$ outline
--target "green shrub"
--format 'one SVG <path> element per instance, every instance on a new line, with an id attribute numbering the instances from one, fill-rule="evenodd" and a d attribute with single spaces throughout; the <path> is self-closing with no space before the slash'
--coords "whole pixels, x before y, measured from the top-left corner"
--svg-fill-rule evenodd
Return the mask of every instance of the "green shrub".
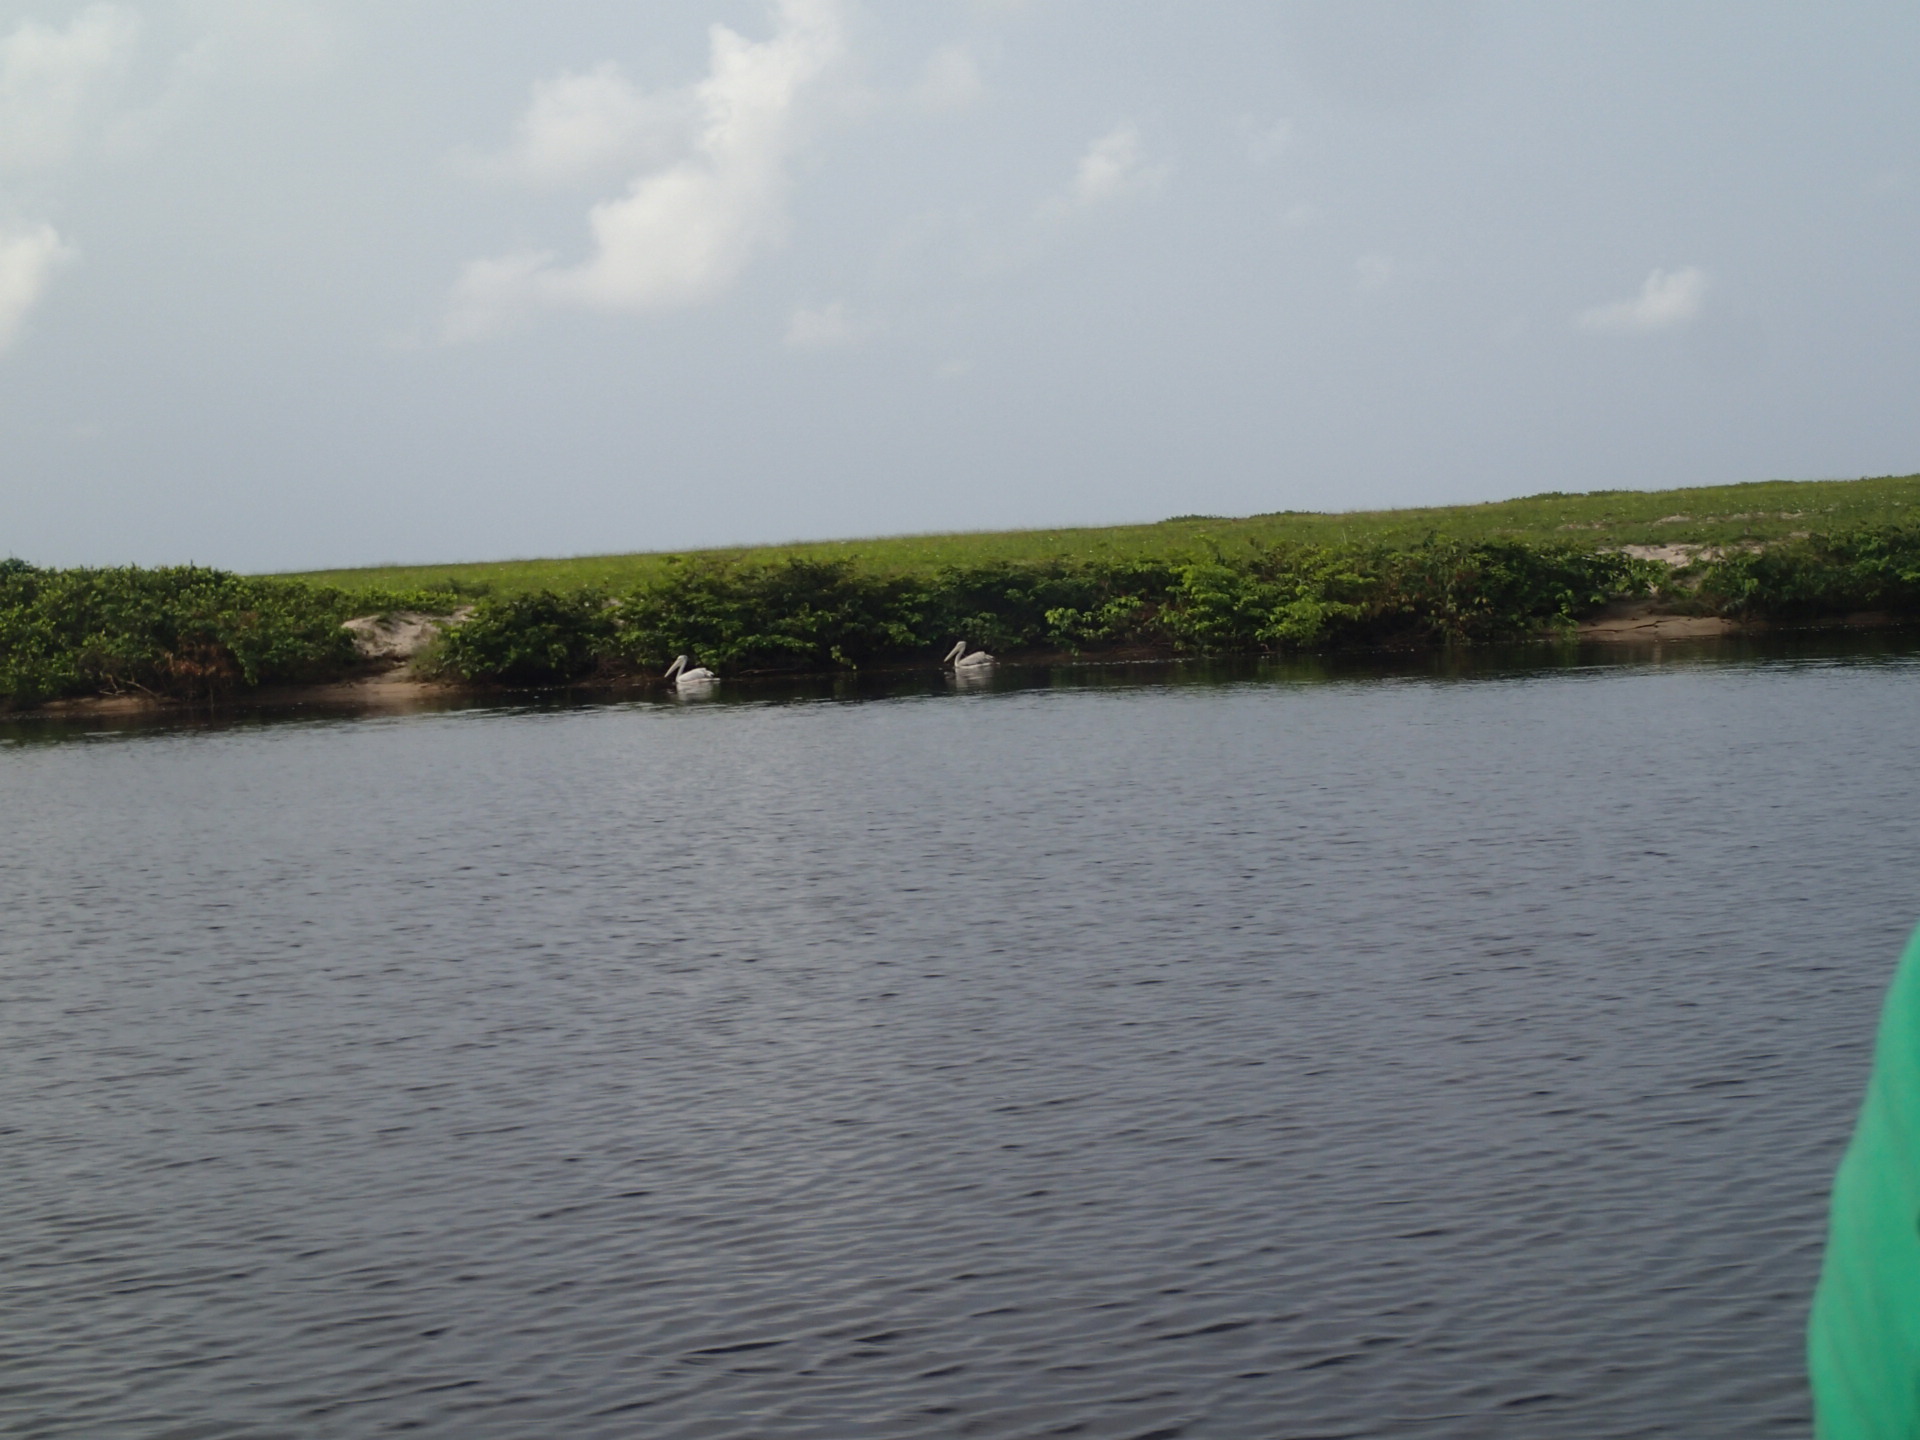
<path id="1" fill-rule="evenodd" d="M 17 707 L 68 695 L 134 691 L 179 698 L 206 698 L 258 685 L 332 678 L 358 663 L 351 635 L 340 628 L 339 595 L 307 585 L 250 579 L 203 567 L 43 570 L 16 560 L 0 565 L 0 700 Z"/>
<path id="2" fill-rule="evenodd" d="M 1163 639 L 1154 629 L 1154 617 L 1175 574 L 1172 565 L 1153 560 L 1072 562 L 1057 560 L 1021 565 L 1004 562 L 942 568 L 921 584 L 917 602 L 921 646 L 942 648 L 961 638 L 995 652 L 1045 647 L 1074 650 Z"/>
<path id="3" fill-rule="evenodd" d="M 1612 552 L 1584 550 L 1574 546 L 1532 545 L 1516 541 L 1465 542 L 1434 537 L 1418 548 L 1381 555 L 1384 588 L 1379 600 L 1383 619 L 1396 616 L 1408 632 L 1445 643 L 1472 643 L 1518 636 L 1546 628 L 1565 628 L 1611 599 L 1644 594 L 1665 575 L 1665 567 Z"/>
<path id="4" fill-rule="evenodd" d="M 1727 615 L 1803 620 L 1858 611 L 1884 611 L 1900 614 L 1920 614 L 1920 527 L 1901 525 L 1861 527 L 1832 535 L 1819 534 L 1778 543 L 1761 551 L 1740 551 L 1725 555 L 1703 568 L 1697 595 Z"/>
<path id="5" fill-rule="evenodd" d="M 449 629 L 440 639 L 437 650 L 438 667 L 461 678 L 513 685 L 546 685 L 576 680 L 598 668 L 611 653 L 614 625 L 607 600 L 595 591 L 583 591 L 562 595 L 548 590 L 480 602 L 464 624 Z"/>
<path id="6" fill-rule="evenodd" d="M 791 559 L 767 564 L 692 563 L 674 567 L 668 574 L 621 597 L 613 615 L 613 653 L 629 665 L 648 671 L 664 668 L 680 653 L 692 654 L 701 664 L 765 670 L 849 668 L 912 650 L 922 636 L 916 598 L 907 582 L 862 574 L 847 562 Z"/>
<path id="7" fill-rule="evenodd" d="M 1159 621 L 1165 636 L 1184 648 L 1209 652 L 1313 648 L 1368 618 L 1380 590 L 1377 554 L 1347 547 L 1278 546 L 1259 551 L 1237 564 L 1218 556 L 1178 567 Z"/>

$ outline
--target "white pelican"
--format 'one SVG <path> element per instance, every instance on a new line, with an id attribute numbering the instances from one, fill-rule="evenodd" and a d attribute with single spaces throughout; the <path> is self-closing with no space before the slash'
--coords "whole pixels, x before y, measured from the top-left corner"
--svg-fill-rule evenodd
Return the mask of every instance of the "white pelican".
<path id="1" fill-rule="evenodd" d="M 712 685 L 718 678 L 714 671 L 704 667 L 687 668 L 690 657 L 682 653 L 671 665 L 664 677 L 675 688 L 692 688 Z"/>
<path id="2" fill-rule="evenodd" d="M 995 664 L 995 658 L 984 650 L 966 654 L 966 641 L 960 640 L 943 660 L 943 664 L 951 664 L 956 672 L 967 671 L 981 671 Z"/>

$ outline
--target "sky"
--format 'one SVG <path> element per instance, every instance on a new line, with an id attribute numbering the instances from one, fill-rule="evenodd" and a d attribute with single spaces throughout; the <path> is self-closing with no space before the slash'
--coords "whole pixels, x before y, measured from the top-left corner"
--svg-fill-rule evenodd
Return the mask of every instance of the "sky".
<path id="1" fill-rule="evenodd" d="M 1478 501 L 1532 493 L 1920 471 L 1920 8 L 1904 3 L 1497 3 L 1493 0 L 643 0 L 0 0 L 0 550 L 43 564 L 206 563 L 251 571 L 630 551 L 797 539 Z"/>

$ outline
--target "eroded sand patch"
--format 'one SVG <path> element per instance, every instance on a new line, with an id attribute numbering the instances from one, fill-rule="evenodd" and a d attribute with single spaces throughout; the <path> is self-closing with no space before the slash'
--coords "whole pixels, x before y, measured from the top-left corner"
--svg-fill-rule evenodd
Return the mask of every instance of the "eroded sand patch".
<path id="1" fill-rule="evenodd" d="M 444 629 L 463 623 L 472 614 L 473 606 L 464 606 L 447 615 L 436 615 L 423 612 L 399 611 L 353 618 L 343 622 L 343 627 L 353 633 L 356 650 L 365 658 L 395 661 L 410 661 L 422 653 Z"/>

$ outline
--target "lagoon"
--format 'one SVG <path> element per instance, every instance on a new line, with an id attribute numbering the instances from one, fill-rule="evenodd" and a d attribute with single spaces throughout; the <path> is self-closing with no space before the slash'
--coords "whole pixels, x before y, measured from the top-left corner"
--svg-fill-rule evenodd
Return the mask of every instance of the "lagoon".
<path id="1" fill-rule="evenodd" d="M 0 1433 L 36 1436 L 432 1436 L 1747 1437 L 1807 1430 L 1800 1346 L 1832 1174 L 1860 1095 L 1878 1000 L 1919 907 L 1920 651 L 1892 640 L 1841 651 L 1747 647 L 1455 666 L 1003 672 L 982 689 L 737 690 L 713 703 L 494 707 L 98 731 L 15 724 L 0 743 L 5 951 L 0 958 Z"/>

